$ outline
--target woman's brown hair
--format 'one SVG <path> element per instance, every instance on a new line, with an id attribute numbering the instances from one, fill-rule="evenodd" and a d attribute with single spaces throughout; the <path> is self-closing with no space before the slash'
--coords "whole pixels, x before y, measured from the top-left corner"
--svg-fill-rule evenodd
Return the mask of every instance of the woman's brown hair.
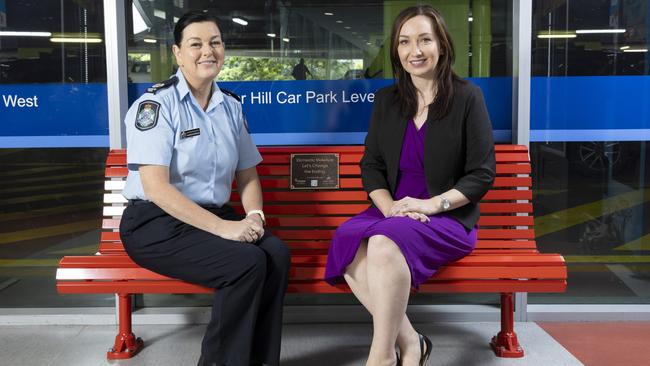
<path id="1" fill-rule="evenodd" d="M 455 73 L 452 68 L 455 56 L 453 43 L 445 22 L 440 13 L 429 5 L 418 5 L 404 9 L 395 19 L 391 33 L 390 56 L 394 76 L 397 86 L 397 95 L 402 115 L 408 118 L 414 117 L 417 112 L 418 101 L 417 96 L 417 91 L 411 80 L 410 76 L 402 66 L 397 49 L 399 44 L 399 34 L 402 27 L 408 20 L 419 15 L 425 16 L 432 20 L 433 30 L 440 53 L 438 62 L 435 68 L 435 83 L 438 88 L 434 102 L 434 115 L 429 117 L 436 119 L 444 117 L 451 107 L 454 92 L 453 85 L 454 80 L 463 81 Z"/>

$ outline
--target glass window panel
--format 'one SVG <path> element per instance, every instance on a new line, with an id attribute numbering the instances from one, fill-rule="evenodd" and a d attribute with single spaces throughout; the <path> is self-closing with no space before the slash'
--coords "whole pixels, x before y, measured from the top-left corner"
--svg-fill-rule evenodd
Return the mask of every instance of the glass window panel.
<path id="1" fill-rule="evenodd" d="M 114 295 L 58 295 L 55 285 L 55 270 L 62 255 L 92 255 L 97 251 L 102 214 L 101 207 L 106 153 L 108 142 L 108 130 L 104 29 L 102 0 L 70 0 L 48 1 L 24 0 L 1 0 L 0 6 L 0 119 L 2 126 L 0 133 L 0 228 L 0 307 L 32 308 L 51 307 L 114 306 Z M 28 148 L 34 146 L 55 146 L 60 148 Z"/>
<path id="2" fill-rule="evenodd" d="M 530 294 L 530 303 L 650 303 L 650 230 L 648 216 L 648 155 L 647 142 L 650 138 L 649 67 L 650 4 L 644 0 L 620 0 L 602 1 L 570 0 L 561 1 L 539 0 L 534 2 L 533 27 L 533 74 L 531 96 L 531 154 L 534 164 L 534 193 L 537 241 L 541 251 L 562 253 L 567 260 L 569 273 L 568 288 L 566 294 Z"/>
<path id="3" fill-rule="evenodd" d="M 106 76 L 103 11 L 102 0 L 80 2 L 71 0 L 53 1 L 19 0 L 21 1 L 5 1 L 4 22 L 0 23 L 0 84 L 37 83 L 74 83 L 105 82 Z"/>

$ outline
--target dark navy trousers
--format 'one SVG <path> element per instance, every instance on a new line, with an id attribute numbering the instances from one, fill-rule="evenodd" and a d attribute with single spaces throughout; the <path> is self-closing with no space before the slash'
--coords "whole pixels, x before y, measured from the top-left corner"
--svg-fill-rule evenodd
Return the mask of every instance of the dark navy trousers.
<path id="1" fill-rule="evenodd" d="M 139 265 L 160 274 L 215 289 L 211 318 L 202 341 L 200 365 L 228 365 L 245 366 L 262 364 L 279 365 L 282 321 L 282 307 L 288 279 L 290 256 L 287 246 L 278 238 L 267 233 L 257 242 L 252 244 L 223 239 L 175 219 L 151 202 L 139 201 L 128 205 L 121 218 L 120 233 L 126 252 Z M 239 220 L 243 217 L 235 213 L 231 206 L 204 207 L 225 220 Z"/>

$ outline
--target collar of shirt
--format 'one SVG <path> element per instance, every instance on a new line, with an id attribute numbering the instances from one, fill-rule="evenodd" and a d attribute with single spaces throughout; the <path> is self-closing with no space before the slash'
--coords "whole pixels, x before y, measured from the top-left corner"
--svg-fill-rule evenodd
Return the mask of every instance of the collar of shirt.
<path id="1" fill-rule="evenodd" d="M 189 97 L 190 91 L 189 87 L 185 78 L 180 68 L 179 68 L 176 73 L 178 80 L 176 87 L 180 101 L 187 97 Z M 217 107 L 224 99 L 223 93 L 221 91 L 216 82 L 213 82 L 213 91 L 212 96 L 209 103 L 208 102 L 208 107 L 205 112 L 208 113 L 213 109 Z"/>

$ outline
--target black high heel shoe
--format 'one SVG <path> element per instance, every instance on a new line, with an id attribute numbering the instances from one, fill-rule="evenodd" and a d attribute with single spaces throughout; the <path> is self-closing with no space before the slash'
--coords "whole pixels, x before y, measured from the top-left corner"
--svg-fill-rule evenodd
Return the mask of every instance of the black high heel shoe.
<path id="1" fill-rule="evenodd" d="M 420 359 L 419 366 L 426 366 L 427 362 L 432 350 L 432 343 L 430 339 L 426 336 L 419 333 L 418 332 L 421 355 Z M 424 348 L 425 346 L 426 344 L 426 349 Z"/>
<path id="2" fill-rule="evenodd" d="M 396 366 L 402 366 L 401 360 L 398 352 L 396 352 Z"/>

